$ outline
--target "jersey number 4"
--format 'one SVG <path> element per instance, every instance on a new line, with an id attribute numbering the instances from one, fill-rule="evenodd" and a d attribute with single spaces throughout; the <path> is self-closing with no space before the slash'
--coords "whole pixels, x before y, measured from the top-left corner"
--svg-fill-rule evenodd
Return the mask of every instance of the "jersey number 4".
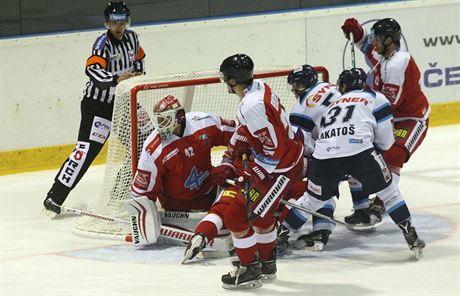
<path id="1" fill-rule="evenodd" d="M 333 124 L 336 122 L 337 118 L 342 112 L 343 109 L 346 109 L 346 113 L 342 116 L 342 123 L 344 123 L 348 122 L 351 118 L 353 114 L 354 108 L 355 110 L 355 105 L 350 105 L 343 108 L 340 106 L 336 106 L 332 108 L 328 111 L 327 115 L 321 118 L 320 127 L 323 128 Z"/>

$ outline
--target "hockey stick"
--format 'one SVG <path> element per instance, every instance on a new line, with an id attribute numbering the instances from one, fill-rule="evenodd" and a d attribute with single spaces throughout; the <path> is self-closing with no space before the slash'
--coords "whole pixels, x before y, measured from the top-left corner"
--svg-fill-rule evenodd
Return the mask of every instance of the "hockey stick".
<path id="1" fill-rule="evenodd" d="M 353 231 L 370 231 L 374 230 L 383 223 L 383 220 L 379 222 L 372 225 L 364 226 L 359 226 L 347 223 L 343 221 L 335 219 L 317 212 L 311 210 L 302 206 L 298 205 L 295 204 L 285 200 L 281 200 L 280 203 L 300 210 L 310 214 L 319 218 L 325 219 L 331 222 L 343 225 L 349 229 Z"/>
<path id="2" fill-rule="evenodd" d="M 359 226 L 350 224 L 343 221 L 332 218 L 317 212 L 311 210 L 299 205 L 297 205 L 288 201 L 282 199 L 281 198 L 280 203 L 293 207 L 308 213 L 319 218 L 322 218 L 327 220 L 331 222 L 343 225 L 349 229 L 353 231 L 370 231 L 374 230 L 384 222 L 382 221 L 381 221 L 375 224 L 367 226 Z M 236 185 L 236 181 L 228 179 L 227 178 L 226 183 L 230 185 Z"/>
<path id="3" fill-rule="evenodd" d="M 160 236 L 180 242 L 186 245 L 190 239 L 195 233 L 189 231 L 165 225 L 161 225 L 161 232 Z M 61 212 L 76 214 L 82 216 L 86 216 L 106 221 L 115 223 L 131 225 L 131 222 L 121 219 L 115 218 L 94 213 L 72 208 L 64 206 L 61 206 Z M 132 241 L 132 237 L 130 233 L 125 237 L 125 241 L 130 242 Z"/>
<path id="4" fill-rule="evenodd" d="M 352 68 L 356 68 L 355 54 L 354 37 L 352 33 L 349 34 L 350 38 L 350 42 L 351 54 L 351 58 Z"/>

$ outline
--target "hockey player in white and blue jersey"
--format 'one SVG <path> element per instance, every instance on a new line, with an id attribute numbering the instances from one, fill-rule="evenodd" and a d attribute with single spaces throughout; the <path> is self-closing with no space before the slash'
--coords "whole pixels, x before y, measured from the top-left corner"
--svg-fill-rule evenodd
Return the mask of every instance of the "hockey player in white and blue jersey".
<path id="1" fill-rule="evenodd" d="M 335 84 L 327 82 L 318 81 L 318 75 L 313 66 L 306 64 L 293 70 L 288 76 L 288 81 L 297 100 L 293 107 L 288 119 L 299 137 L 303 138 L 304 146 L 304 154 L 308 159 L 314 151 L 315 141 L 318 136 L 318 130 L 315 126 L 315 122 L 329 106 L 332 103 L 341 96 Z M 313 232 L 309 234 L 299 237 L 296 247 L 300 248 L 311 247 L 312 250 L 321 251 L 326 244 L 330 233 L 335 226 L 332 222 L 314 216 L 312 221 L 313 223 Z M 283 222 L 278 228 L 277 249 L 278 253 L 282 253 L 288 246 L 289 232 L 297 230 L 310 218 L 310 215 L 295 208 L 290 208 Z M 330 199 L 327 204 L 317 210 L 318 213 L 328 216 L 332 218 L 335 208 L 335 203 L 334 199 Z M 291 200 L 294 203 L 298 202 Z"/>
<path id="2" fill-rule="evenodd" d="M 387 99 L 380 93 L 364 89 L 366 78 L 365 72 L 359 68 L 342 71 L 337 82 L 338 89 L 343 95 L 329 105 L 327 109 L 315 123 L 318 128 L 318 138 L 315 143 L 315 147 L 307 174 L 308 179 L 307 190 L 302 198 L 304 207 L 315 210 L 315 206 L 322 207 L 333 197 L 339 183 L 345 176 L 350 175 L 361 183 L 363 192 L 367 194 L 377 193 L 381 196 L 389 215 L 402 231 L 410 250 L 414 251 L 416 258 L 421 257 L 425 242 L 418 237 L 415 229 L 411 224 L 411 218 L 410 213 L 399 191 L 397 184 L 393 180 L 390 172 L 380 152 L 388 150 L 394 142 L 391 106 Z"/>

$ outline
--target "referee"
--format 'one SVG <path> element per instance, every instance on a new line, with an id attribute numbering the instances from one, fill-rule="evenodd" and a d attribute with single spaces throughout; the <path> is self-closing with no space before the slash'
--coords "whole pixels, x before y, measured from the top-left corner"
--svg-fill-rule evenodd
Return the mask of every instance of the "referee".
<path id="1" fill-rule="evenodd" d="M 92 50 L 92 55 L 87 59 L 85 72 L 89 79 L 86 85 L 81 103 L 81 118 L 77 142 L 74 150 L 64 162 L 54 180 L 53 184 L 44 201 L 45 212 L 52 218 L 61 212 L 61 207 L 72 189 L 76 186 L 100 151 L 107 139 L 110 131 L 113 109 L 113 103 L 116 85 L 122 81 L 144 73 L 144 60 L 145 54 L 139 43 L 137 34 L 133 31 L 127 29 L 130 24 L 130 11 L 124 2 L 109 2 L 104 11 L 106 32 L 95 40 Z"/>

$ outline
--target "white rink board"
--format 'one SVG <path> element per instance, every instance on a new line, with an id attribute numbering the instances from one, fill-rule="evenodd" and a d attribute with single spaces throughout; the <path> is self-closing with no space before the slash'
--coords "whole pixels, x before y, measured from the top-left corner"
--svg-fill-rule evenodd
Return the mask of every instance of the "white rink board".
<path id="1" fill-rule="evenodd" d="M 328 67 L 333 82 L 342 69 L 342 59 L 345 42 L 340 26 L 347 17 L 356 17 L 361 21 L 392 16 L 401 23 L 408 46 L 422 72 L 422 85 L 426 73 L 428 82 L 436 87 L 423 87 L 431 103 L 459 100 L 460 84 L 459 74 L 460 70 L 460 48 L 455 38 L 452 45 L 425 47 L 422 39 L 439 36 L 460 36 L 460 2 L 448 0 L 426 0 L 367 5 L 272 14 L 201 21 L 133 27 L 139 33 L 141 44 L 146 53 L 146 69 L 149 74 L 161 74 L 213 69 L 217 69 L 224 58 L 238 52 L 248 53 L 254 60 L 257 66 L 274 65 L 300 65 L 307 62 Z M 0 40 L 0 108 L 2 117 L 0 151 L 75 143 L 80 117 L 80 101 L 85 82 L 84 65 L 91 52 L 91 45 L 104 30 Z M 361 54 L 357 52 L 358 65 L 365 67 Z M 345 61 L 349 64 L 349 53 L 345 52 Z"/>

